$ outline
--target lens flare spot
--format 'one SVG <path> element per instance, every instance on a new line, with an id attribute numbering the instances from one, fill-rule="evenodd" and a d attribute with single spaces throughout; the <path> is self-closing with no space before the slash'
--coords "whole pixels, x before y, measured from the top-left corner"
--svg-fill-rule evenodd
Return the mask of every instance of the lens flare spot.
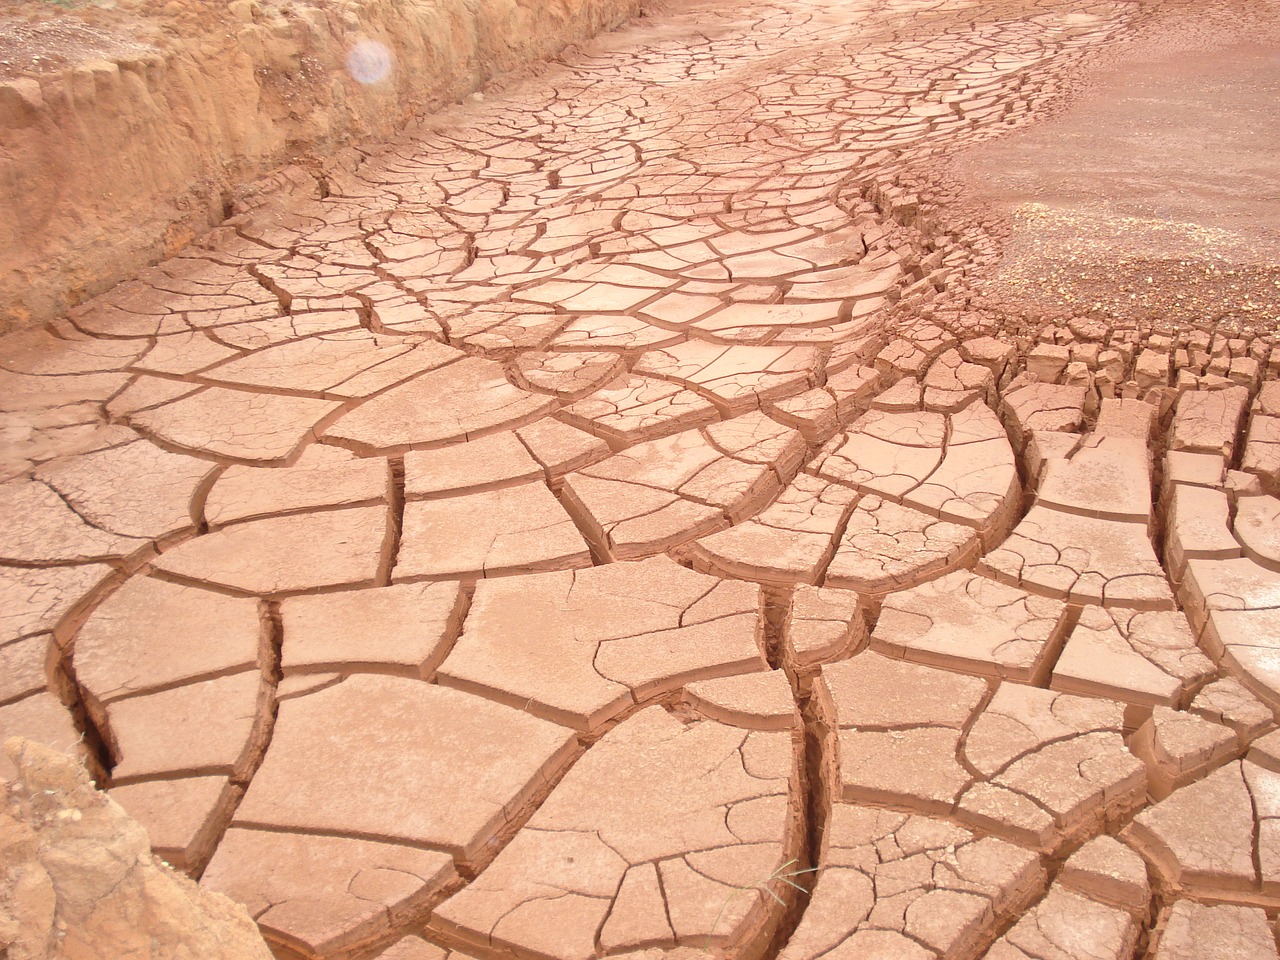
<path id="1" fill-rule="evenodd" d="M 380 83 L 388 78 L 393 68 L 393 58 L 389 49 L 378 41 L 366 38 L 356 42 L 347 55 L 347 67 L 352 77 L 361 84 L 370 85 Z"/>

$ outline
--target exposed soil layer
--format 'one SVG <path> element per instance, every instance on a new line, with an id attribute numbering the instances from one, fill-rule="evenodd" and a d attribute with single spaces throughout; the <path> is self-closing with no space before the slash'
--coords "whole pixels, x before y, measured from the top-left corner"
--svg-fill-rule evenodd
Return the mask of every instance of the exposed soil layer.
<path id="1" fill-rule="evenodd" d="M 309 3 L 245 0 L 213 4 L 192 0 L 129 0 L 108 4 L 43 0 L 4 0 L 0 13 L 0 223 L 0 331 L 44 322 L 179 249 L 261 193 L 284 186 L 321 195 L 324 166 L 338 149 L 393 137 L 419 114 L 454 103 L 506 73 L 551 56 L 637 14 L 640 0 L 514 0 Z"/>

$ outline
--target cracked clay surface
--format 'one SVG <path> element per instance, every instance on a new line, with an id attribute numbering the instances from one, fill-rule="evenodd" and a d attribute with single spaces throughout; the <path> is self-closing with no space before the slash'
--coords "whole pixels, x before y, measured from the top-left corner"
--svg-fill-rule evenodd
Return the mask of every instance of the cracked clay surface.
<path id="1" fill-rule="evenodd" d="M 1229 68 L 1232 43 L 1280 40 L 1276 4 L 1067 0 L 698 0 L 663 6 L 490 97 L 473 99 L 328 177 L 324 199 L 277 196 L 54 323 L 0 340 L 0 729 L 77 753 L 172 865 L 247 906 L 278 957 L 294 960 L 591 960 L 628 954 L 733 960 L 1275 960 L 1280 877 L 1280 340 L 1265 297 L 1204 310 L 1215 289 L 1238 291 L 1256 271 L 1179 303 L 1192 227 L 1124 312 L 1128 286 L 1021 297 L 1015 280 L 1055 255 L 1068 201 L 1034 187 L 1045 130 L 1075 151 L 1106 150 L 1078 128 L 1125 131 L 1124 71 L 1167 78 L 1193 50 L 1197 82 Z M 1114 280 L 1126 284 L 1170 226 L 1147 235 L 1130 198 L 1123 212 L 1139 253 Z M 1087 243 L 1094 216 L 1073 208 L 1074 242 Z M 1243 241 L 1204 254 L 1222 271 Z M 1104 249 L 1125 245 L 1112 210 Z"/>

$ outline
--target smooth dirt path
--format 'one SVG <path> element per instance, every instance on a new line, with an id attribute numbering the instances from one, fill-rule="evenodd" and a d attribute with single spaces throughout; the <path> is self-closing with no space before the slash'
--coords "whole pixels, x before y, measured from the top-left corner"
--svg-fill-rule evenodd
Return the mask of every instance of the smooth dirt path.
<path id="1" fill-rule="evenodd" d="M 78 750 L 170 862 L 247 905 L 281 957 L 580 960 L 644 951 L 790 960 L 1130 960 L 1274 959 L 1280 894 L 1280 359 L 1274 315 L 1140 321 L 1104 310 L 1055 314 L 978 287 L 998 269 L 1012 226 L 951 168 L 963 150 L 971 181 L 1003 163 L 980 146 L 1066 107 L 1097 59 L 1124 57 L 1146 30 L 1185 27 L 1185 7 L 1121 3 L 797 0 L 741 5 L 701 0 L 650 17 L 498 96 L 471 103 L 329 182 L 325 200 L 268 205 L 47 328 L 4 338 L 0 358 L 8 475 L 0 490 L 0 729 Z M 1245 30 L 1243 7 L 1216 9 Z"/>

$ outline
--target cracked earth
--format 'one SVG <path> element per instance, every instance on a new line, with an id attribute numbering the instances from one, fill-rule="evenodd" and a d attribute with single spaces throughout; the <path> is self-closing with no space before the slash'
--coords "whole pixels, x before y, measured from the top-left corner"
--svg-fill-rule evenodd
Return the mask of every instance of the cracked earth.
<path id="1" fill-rule="evenodd" d="M 256 209 L 47 327 L 6 336 L 0 356 L 6 476 L 0 491 L 0 729 L 76 751 L 168 862 L 247 906 L 279 957 L 330 960 L 583 960 L 640 952 L 753 960 L 1161 960 L 1276 959 L 1280 882 L 1280 349 L 1265 295 L 1204 317 L 1168 304 L 1161 320 L 1080 309 L 1038 314 L 1015 296 L 1024 255 L 1001 297 L 987 291 L 1027 212 L 1001 220 L 941 168 L 964 152 L 1017 136 L 1074 103 L 1079 79 L 1162 19 L 1160 3 L 772 0 L 747 6 L 702 0 L 640 20 L 501 95 L 470 103 L 326 182 L 327 196 Z"/>

